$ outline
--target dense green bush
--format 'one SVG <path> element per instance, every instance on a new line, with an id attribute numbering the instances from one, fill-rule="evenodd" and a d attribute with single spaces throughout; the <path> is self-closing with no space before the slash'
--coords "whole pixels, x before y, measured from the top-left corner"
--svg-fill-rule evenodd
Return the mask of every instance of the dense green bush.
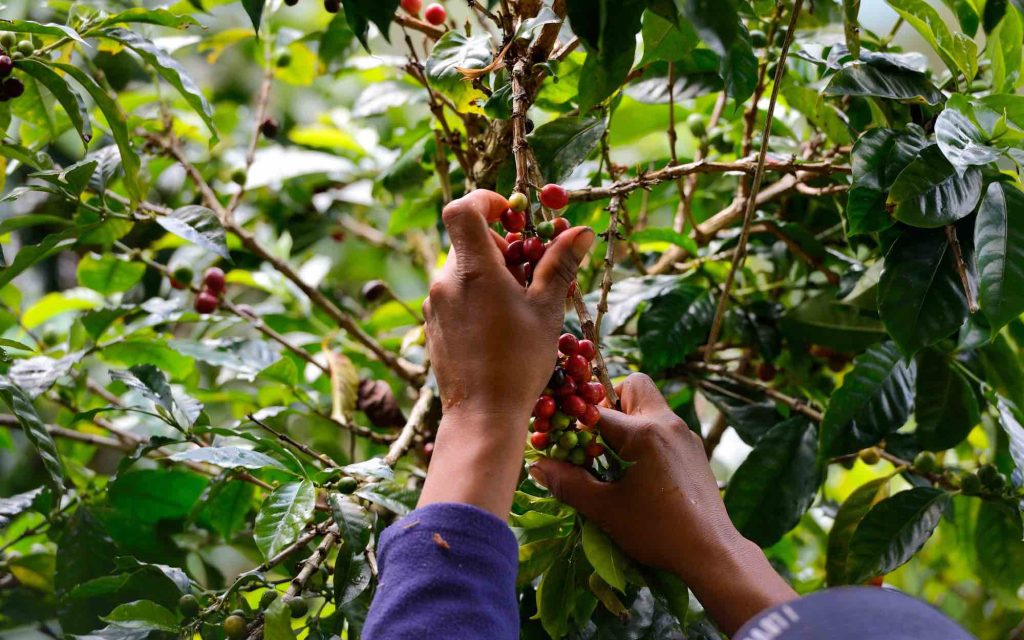
<path id="1" fill-rule="evenodd" d="M 921 0 L 886 0 L 901 18 L 888 36 L 857 27 L 858 2 L 649 0 L 449 1 L 449 24 L 432 27 L 388 0 L 325 2 L 190 0 L 165 8 L 56 1 L 7 7 L 0 25 L 15 70 L 0 87 L 1 173 L 0 399 L 0 625 L 5 638 L 74 634 L 110 640 L 197 634 L 205 638 L 358 638 L 375 585 L 374 541 L 382 528 L 414 506 L 438 419 L 418 310 L 447 243 L 438 216 L 444 203 L 474 188 L 529 191 L 551 181 L 572 189 L 567 218 L 605 234 L 582 271 L 569 329 L 600 339 L 605 383 L 640 369 L 654 376 L 675 409 L 706 441 L 732 518 L 801 593 L 847 583 L 884 582 L 934 604 L 983 639 L 1020 637 L 1024 562 L 1020 508 L 1024 446 L 1024 198 L 1016 164 L 1024 160 L 1024 98 L 1019 97 L 1024 27 L 1017 1 L 947 0 L 943 15 Z M 683 585 L 630 563 L 598 529 L 525 480 L 509 521 L 519 539 L 523 637 L 636 638 L 719 637 Z M 893 38 L 914 29 L 931 48 L 921 53 L 899 50 Z M 224 294 L 203 275 L 213 265 L 227 273 Z"/>

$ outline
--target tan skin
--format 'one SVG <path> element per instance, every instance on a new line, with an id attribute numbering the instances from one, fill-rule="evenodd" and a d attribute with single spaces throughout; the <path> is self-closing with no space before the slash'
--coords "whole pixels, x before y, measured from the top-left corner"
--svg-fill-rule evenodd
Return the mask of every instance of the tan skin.
<path id="1" fill-rule="evenodd" d="M 427 343 L 444 410 L 419 507 L 444 501 L 475 505 L 504 520 L 509 512 L 522 465 L 529 416 L 554 367 L 567 294 L 579 264 L 594 241 L 594 232 L 578 226 L 559 235 L 539 262 L 532 285 L 525 290 L 506 269 L 502 256 L 504 240 L 487 227 L 507 206 L 507 200 L 492 192 L 479 190 L 446 206 L 442 216 L 452 241 L 452 251 L 425 304 Z M 770 566 L 760 549 L 740 535 L 729 519 L 699 438 L 671 411 L 651 379 L 636 373 L 619 386 L 622 411 L 602 407 L 601 434 L 623 457 L 636 462 L 617 483 L 602 483 L 572 464 L 543 459 L 530 469 L 532 477 L 557 497 L 600 525 L 626 553 L 640 562 L 674 572 L 686 582 L 726 633 L 731 633 L 761 610 L 798 597 Z"/>

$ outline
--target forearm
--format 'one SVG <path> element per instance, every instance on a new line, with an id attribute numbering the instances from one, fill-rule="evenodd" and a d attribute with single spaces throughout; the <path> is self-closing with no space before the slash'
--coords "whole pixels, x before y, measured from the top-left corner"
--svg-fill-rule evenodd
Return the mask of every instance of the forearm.
<path id="1" fill-rule="evenodd" d="M 418 506 L 447 502 L 474 505 L 505 521 L 510 510 L 516 485 L 522 468 L 529 409 L 520 413 L 474 414 L 453 412 L 444 416 L 438 429 L 430 465 Z"/>

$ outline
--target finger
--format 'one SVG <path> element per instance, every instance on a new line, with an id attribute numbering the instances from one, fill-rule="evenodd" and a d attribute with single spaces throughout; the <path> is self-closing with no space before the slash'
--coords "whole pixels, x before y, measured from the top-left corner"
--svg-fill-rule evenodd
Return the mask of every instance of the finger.
<path id="1" fill-rule="evenodd" d="M 559 500 L 571 506 L 588 517 L 597 521 L 602 521 L 603 511 L 607 506 L 610 489 L 609 485 L 598 480 L 581 467 L 547 458 L 540 458 L 530 469 L 530 474 L 534 481 L 545 487 Z"/>
<path id="2" fill-rule="evenodd" d="M 530 294 L 563 304 L 571 283 L 575 280 L 579 265 L 593 244 L 596 236 L 590 227 L 577 227 L 568 230 L 559 235 L 548 247 L 536 268 L 530 290 Z"/>
<path id="3" fill-rule="evenodd" d="M 626 414 L 617 410 L 599 406 L 600 419 L 598 423 L 598 430 L 604 440 L 615 450 L 619 451 L 623 449 L 632 435 L 638 428 L 637 422 Z"/>
<path id="4" fill-rule="evenodd" d="M 490 229 L 491 234 L 495 244 L 502 253 L 503 255 L 507 249 L 508 245 L 504 237 L 497 232 L 492 229 Z"/>
<path id="5" fill-rule="evenodd" d="M 658 387 L 650 377 L 641 373 L 633 373 L 625 380 L 617 391 L 620 398 L 620 404 L 624 413 L 631 415 L 658 415 L 667 411 L 671 412 Z"/>
<path id="6" fill-rule="evenodd" d="M 443 210 L 442 217 L 453 247 L 459 254 L 458 268 L 460 273 L 476 270 L 486 264 L 500 264 L 503 260 L 498 247 L 492 239 L 488 221 L 496 220 L 508 205 L 506 200 L 498 194 L 487 190 L 477 190 L 448 204 Z"/>

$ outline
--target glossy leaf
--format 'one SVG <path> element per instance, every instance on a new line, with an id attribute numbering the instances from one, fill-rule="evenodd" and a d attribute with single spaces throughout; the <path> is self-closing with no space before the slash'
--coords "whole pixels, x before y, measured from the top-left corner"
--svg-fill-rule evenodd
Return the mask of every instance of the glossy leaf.
<path id="1" fill-rule="evenodd" d="M 465 79 L 459 68 L 472 69 L 481 69 L 490 64 L 492 56 L 490 36 L 485 34 L 469 37 L 455 30 L 449 31 L 436 42 L 425 64 L 425 74 L 432 87 L 448 97 L 458 108 L 471 112 L 482 113 L 482 105 L 486 96 Z"/>
<path id="2" fill-rule="evenodd" d="M 785 314 L 782 321 L 782 330 L 789 339 L 803 343 L 819 344 L 840 351 L 858 351 L 878 342 L 885 336 L 885 330 L 881 322 L 875 317 L 854 306 L 835 299 L 828 293 L 824 293 L 803 302 Z"/>
<path id="3" fill-rule="evenodd" d="M 939 489 L 927 487 L 920 487 L 898 493 L 878 503 L 862 520 L 850 541 L 847 567 L 849 584 L 862 583 L 873 577 L 889 573 L 908 561 L 927 541 L 936 527 L 949 499 L 949 494 Z"/>
<path id="4" fill-rule="evenodd" d="M 834 75 L 825 89 L 825 94 L 835 96 L 871 96 L 899 100 L 937 104 L 943 100 L 942 93 L 920 72 L 893 65 L 863 62 L 857 62 L 844 67 Z"/>
<path id="5" fill-rule="evenodd" d="M 710 329 L 716 306 L 715 302 L 710 293 L 692 285 L 674 289 L 669 294 L 652 300 L 649 308 L 640 315 L 638 325 L 639 341 L 645 365 L 653 370 L 659 370 L 681 362 L 691 351 L 704 342 Z"/>
<path id="6" fill-rule="evenodd" d="M 48 66 L 32 58 L 26 58 L 18 62 L 18 69 L 28 73 L 47 89 L 57 100 L 61 104 L 84 143 L 88 144 L 92 138 L 92 129 L 88 109 L 82 97 L 75 91 L 71 87 L 67 81 Z"/>
<path id="7" fill-rule="evenodd" d="M 927 450 L 940 451 L 953 447 L 963 440 L 980 419 L 978 401 L 968 380 L 951 363 L 947 356 L 934 349 L 927 349 L 918 354 L 916 360 L 918 370 L 922 374 L 917 376 L 915 400 L 916 440 Z"/>
<path id="8" fill-rule="evenodd" d="M 529 142 L 548 182 L 553 183 L 560 183 L 566 180 L 578 166 L 594 152 L 606 130 L 606 120 L 602 118 L 581 118 L 565 117 L 554 120 L 539 127 L 529 136 Z"/>
<path id="9" fill-rule="evenodd" d="M 981 503 L 975 528 L 974 548 L 976 552 L 979 571 L 982 579 L 1013 599 L 1024 583 L 1024 535 L 1020 514 L 1010 504 L 986 500 Z"/>
<path id="10" fill-rule="evenodd" d="M 842 386 L 832 394 L 821 424 L 821 458 L 851 453 L 868 446 L 875 445 L 888 434 L 902 427 L 909 417 L 914 405 L 914 385 L 919 371 L 914 363 L 907 364 L 896 346 L 889 341 L 870 348 L 854 360 L 853 369 L 844 376 Z"/>
<path id="11" fill-rule="evenodd" d="M 805 511 L 810 507 L 821 481 L 821 473 L 816 463 L 817 428 L 803 417 L 796 417 L 778 424 L 764 435 L 733 475 L 724 497 L 725 505 L 733 522 L 743 536 L 763 547 L 771 546 L 796 525 Z"/>
<path id="12" fill-rule="evenodd" d="M 625 592 L 626 586 L 626 577 L 630 562 L 626 556 L 592 520 L 586 520 L 583 525 L 582 532 L 582 547 L 588 561 L 598 575 L 607 583 L 621 592 Z"/>
<path id="13" fill-rule="evenodd" d="M 978 59 L 976 44 L 966 35 L 949 29 L 938 12 L 924 0 L 886 0 L 891 7 L 928 42 L 953 73 L 962 73 L 968 82 L 972 82 L 977 72 Z"/>
<path id="14" fill-rule="evenodd" d="M 177 461 L 188 461 L 209 464 L 227 469 L 233 469 L 237 468 L 252 469 L 274 468 L 283 469 L 283 465 L 275 459 L 263 453 L 235 446 L 214 446 L 212 447 L 202 447 L 173 454 L 169 459 Z"/>
<path id="15" fill-rule="evenodd" d="M 399 6 L 400 0 L 342 0 L 345 15 L 353 31 L 364 46 L 368 48 L 368 30 L 371 23 L 377 26 L 385 40 L 389 40 L 389 35 L 390 24 L 395 13 Z"/>
<path id="16" fill-rule="evenodd" d="M 1024 473 L 1024 416 L 1004 398 L 998 398 L 997 403 L 999 422 L 1009 441 L 1009 453 L 1019 473 Z"/>
<path id="17" fill-rule="evenodd" d="M 175 210 L 168 215 L 155 217 L 155 221 L 166 230 L 226 259 L 230 259 L 226 243 L 226 234 L 220 221 L 214 213 L 208 208 L 196 205 L 189 205 Z"/>
<path id="18" fill-rule="evenodd" d="M 945 108 L 939 115 L 935 125 L 936 142 L 948 161 L 957 168 L 958 174 L 963 175 L 967 167 L 985 165 L 995 161 L 1002 155 L 1002 150 L 988 145 L 985 133 L 973 120 L 973 110 L 967 98 L 958 94 L 949 99 Z"/>
<path id="19" fill-rule="evenodd" d="M 94 254 L 88 254 L 80 260 L 77 270 L 77 277 L 81 284 L 105 295 L 127 291 L 139 282 L 146 270 L 146 266 L 139 262 L 131 262 L 111 255 L 101 256 Z"/>
<path id="20" fill-rule="evenodd" d="M 993 92 L 998 93 L 1013 93 L 1020 82 L 1020 75 L 1022 64 L 1022 43 L 1024 43 L 1024 27 L 1020 14 L 1016 11 L 1008 11 L 988 37 L 986 48 L 991 63 Z M 986 3 L 986 11 L 990 5 L 995 3 Z"/>
<path id="21" fill-rule="evenodd" d="M 308 480 L 283 484 L 266 498 L 256 518 L 254 530 L 255 543 L 265 558 L 269 559 L 275 556 L 294 541 L 312 517 L 315 504 L 315 488 Z"/>
<path id="22" fill-rule="evenodd" d="M 981 307 L 994 332 L 1024 312 L 1024 193 L 1010 184 L 997 182 L 990 185 L 982 202 L 975 225 L 975 241 L 979 286 L 978 294 Z"/>
<path id="23" fill-rule="evenodd" d="M 36 499 L 43 491 L 43 487 L 37 487 L 31 490 L 0 499 L 0 529 L 5 528 L 17 517 L 31 509 L 33 504 Z"/>
<path id="24" fill-rule="evenodd" d="M 925 228 L 934 228 L 949 225 L 972 213 L 976 207 L 982 195 L 982 176 L 978 169 L 968 166 L 963 152 L 956 157 L 965 164 L 961 174 L 945 157 L 939 146 L 931 146 L 924 149 L 897 177 L 890 188 L 888 202 L 894 206 L 893 217 L 911 226 Z"/>
<path id="25" fill-rule="evenodd" d="M 753 53 L 747 29 L 739 18 L 739 6 L 731 0 L 716 3 L 709 0 L 686 0 L 682 3 L 682 11 L 700 37 L 722 60 L 721 73 L 729 96 L 738 102 L 744 101 L 753 93 L 756 83 L 757 63 Z"/>
<path id="26" fill-rule="evenodd" d="M 59 496 L 64 490 L 64 466 L 52 437 L 36 411 L 30 397 L 19 387 L 4 377 L 0 377 L 0 397 L 21 425 L 23 432 L 38 454 L 46 471 L 50 488 Z"/>
<path id="27" fill-rule="evenodd" d="M 850 542 L 859 524 L 874 506 L 889 495 L 890 475 L 868 481 L 856 489 L 842 504 L 836 513 L 828 538 L 826 566 L 826 575 L 829 586 L 834 586 L 847 584 L 847 559 Z"/>

